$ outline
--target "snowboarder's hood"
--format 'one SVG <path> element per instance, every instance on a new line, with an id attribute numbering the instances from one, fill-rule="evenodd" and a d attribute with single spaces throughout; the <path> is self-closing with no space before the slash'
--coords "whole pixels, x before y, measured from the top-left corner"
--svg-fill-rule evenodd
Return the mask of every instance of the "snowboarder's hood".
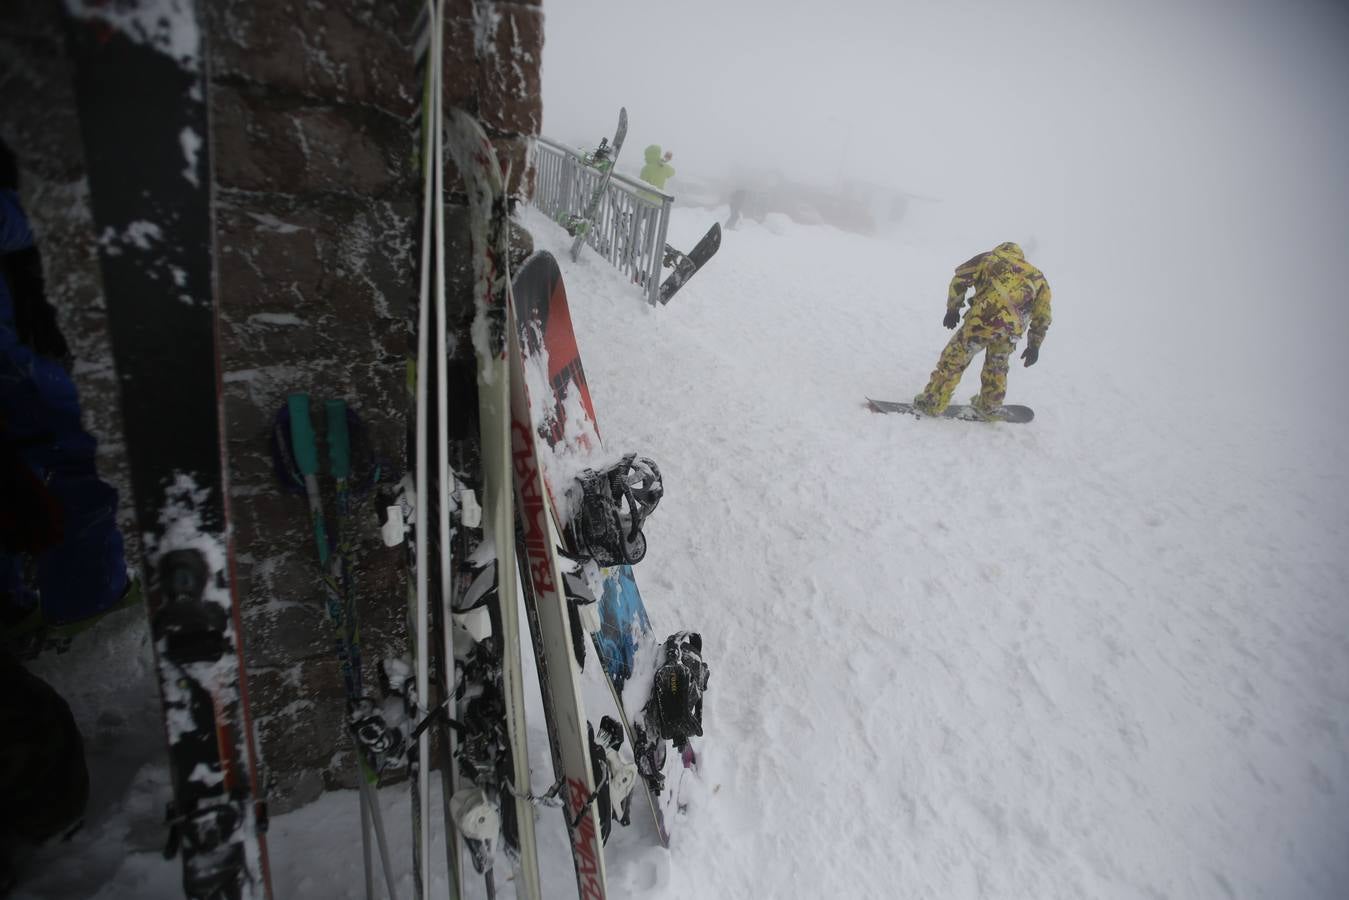
<path id="1" fill-rule="evenodd" d="M 652 144 L 645 149 L 645 161 L 650 164 L 655 164 L 662 161 L 662 151 L 660 145 Z"/>
<path id="2" fill-rule="evenodd" d="M 1024 254 L 1020 246 L 1013 242 L 1006 242 L 999 245 L 994 249 L 994 253 L 1015 258 L 1024 261 Z"/>

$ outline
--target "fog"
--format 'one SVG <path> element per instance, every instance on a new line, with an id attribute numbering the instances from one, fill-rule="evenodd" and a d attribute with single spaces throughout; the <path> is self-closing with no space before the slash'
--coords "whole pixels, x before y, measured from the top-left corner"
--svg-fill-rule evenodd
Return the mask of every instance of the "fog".
<path id="1" fill-rule="evenodd" d="M 1082 343 L 1115 341 L 1139 363 L 1176 366 L 1176 403 L 1228 401 L 1239 393 L 1288 404 L 1303 396 L 1345 413 L 1339 355 L 1349 335 L 1341 262 L 1349 245 L 1349 14 L 1342 4 L 1323 2 L 931 2 L 898 4 L 849 0 L 802 5 L 705 0 L 677 3 L 558 0 L 545 6 L 544 134 L 572 144 L 592 144 L 613 130 L 617 108 L 625 104 L 632 122 L 621 168 L 635 171 L 649 142 L 674 151 L 674 194 L 698 178 L 730 182 L 779 177 L 826 187 L 851 181 L 883 185 L 924 197 L 890 239 L 917 245 L 938 232 L 967 240 L 970 254 L 1005 239 L 1028 242 L 1055 289 L 1057 321 L 1070 321 L 1076 304 L 1111 303 L 1119 308 L 1115 335 L 1080 335 Z M 1072 340 L 1070 327 L 1050 339 Z"/>

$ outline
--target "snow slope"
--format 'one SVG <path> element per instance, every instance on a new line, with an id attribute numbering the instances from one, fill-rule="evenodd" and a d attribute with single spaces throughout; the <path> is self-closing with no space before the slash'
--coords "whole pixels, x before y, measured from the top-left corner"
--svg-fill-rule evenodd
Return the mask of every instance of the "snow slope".
<path id="1" fill-rule="evenodd" d="M 917 232 L 869 238 L 772 219 L 726 232 L 720 254 L 665 308 L 653 310 L 594 254 L 567 260 L 565 233 L 529 209 L 523 221 L 562 262 L 583 359 L 608 449 L 637 450 L 660 463 L 668 493 L 646 530 L 651 550 L 636 572 L 658 631 L 701 630 L 712 669 L 703 768 L 668 854 L 653 847 L 649 825 L 616 833 L 606 854 L 615 898 L 897 897 L 954 898 L 1337 898 L 1349 881 L 1349 561 L 1349 482 L 1337 458 L 1344 428 L 1295 404 L 1254 406 L 1242 397 L 1257 385 L 1281 395 L 1287 368 L 1241 344 L 1205 345 L 1203 309 L 1174 321 L 1165 339 L 1125 345 L 1118 310 L 1128 305 L 1135 328 L 1175 298 L 1142 296 L 1050 245 L 1037 256 L 1056 292 L 1055 320 L 1037 367 L 1012 369 L 1009 399 L 1036 407 L 1032 425 L 993 425 L 872 415 L 862 396 L 906 399 L 920 389 L 947 335 L 940 325 L 949 270 L 984 246 L 975 235 L 930 239 Z M 144 671 L 117 696 L 88 697 L 87 643 L 38 671 L 76 699 L 97 771 L 121 774 L 72 846 L 47 850 L 22 897 L 176 897 L 177 865 L 151 854 L 166 785 L 161 761 L 132 736 L 146 720 Z M 361 897 L 356 795 L 333 794 L 272 824 L 272 860 L 277 897 Z M 574 895 L 560 813 L 542 810 L 539 829 L 550 896 Z M 390 832 L 406 859 L 407 789 L 383 791 Z M 689 247 L 708 225 L 706 210 L 675 210 L 670 242 Z M 538 705 L 531 720 L 536 789 L 551 780 Z M 112 623 L 97 641 L 137 656 L 137 626 Z M 968 374 L 957 400 L 977 388 Z"/>
<path id="2" fill-rule="evenodd" d="M 649 527 L 652 550 L 638 572 L 650 608 L 705 633 L 713 668 L 706 784 L 674 846 L 671 896 L 1172 897 L 1335 897 L 1349 877 L 1345 725 L 1349 693 L 1345 477 L 1328 448 L 1338 425 L 1224 402 L 1157 407 L 1199 360 L 1164 349 L 1131 366 L 1105 318 L 1131 297 L 1094 297 L 1090 307 L 1062 290 L 1040 365 L 1011 373 L 1011 399 L 1037 407 L 1035 424 L 989 426 L 877 416 L 861 408 L 863 394 L 904 399 L 920 389 L 947 335 L 939 325 L 949 271 L 981 245 L 919 246 L 772 221 L 727 232 L 720 255 L 666 310 L 648 311 L 591 256 L 568 269 L 569 295 L 607 445 L 639 447 L 662 464 L 668 497 Z M 674 221 L 672 243 L 687 246 L 706 226 L 692 211 Z M 542 221 L 533 228 L 544 247 L 560 241 Z M 1101 290 L 1101 277 L 1073 272 Z"/>

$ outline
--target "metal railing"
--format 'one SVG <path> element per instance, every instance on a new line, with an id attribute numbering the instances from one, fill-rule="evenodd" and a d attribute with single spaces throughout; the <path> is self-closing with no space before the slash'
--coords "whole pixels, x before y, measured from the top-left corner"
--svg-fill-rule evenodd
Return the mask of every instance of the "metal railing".
<path id="1" fill-rule="evenodd" d="M 670 213 L 673 197 L 647 184 L 615 172 L 609 182 L 586 238 L 587 245 L 644 290 L 653 306 L 657 300 Z M 538 137 L 535 146 L 535 183 L 532 204 L 564 229 L 573 217 L 580 217 L 603 176 L 602 172 L 586 164 L 580 152 L 545 137 Z"/>

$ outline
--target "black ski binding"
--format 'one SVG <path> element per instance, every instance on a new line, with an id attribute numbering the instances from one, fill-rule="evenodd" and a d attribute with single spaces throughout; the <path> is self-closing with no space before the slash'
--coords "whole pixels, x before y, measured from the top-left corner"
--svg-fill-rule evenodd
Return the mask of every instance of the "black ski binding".
<path id="1" fill-rule="evenodd" d="M 402 730 L 388 722 L 380 705 L 372 698 L 362 697 L 348 705 L 348 726 L 354 739 L 366 753 L 377 773 L 382 773 L 390 766 L 396 767 L 406 754 L 406 739 Z"/>
<path id="2" fill-rule="evenodd" d="M 615 755 L 621 747 L 624 740 L 623 726 L 612 717 L 607 715 L 602 717 L 596 738 L 596 742 L 607 758 L 611 750 Z M 631 792 L 630 787 L 621 797 L 613 796 L 612 788 L 610 800 L 612 817 L 625 827 L 630 826 Z M 613 763 L 605 759 L 610 768 L 608 775 L 612 787 L 614 776 Z"/>

